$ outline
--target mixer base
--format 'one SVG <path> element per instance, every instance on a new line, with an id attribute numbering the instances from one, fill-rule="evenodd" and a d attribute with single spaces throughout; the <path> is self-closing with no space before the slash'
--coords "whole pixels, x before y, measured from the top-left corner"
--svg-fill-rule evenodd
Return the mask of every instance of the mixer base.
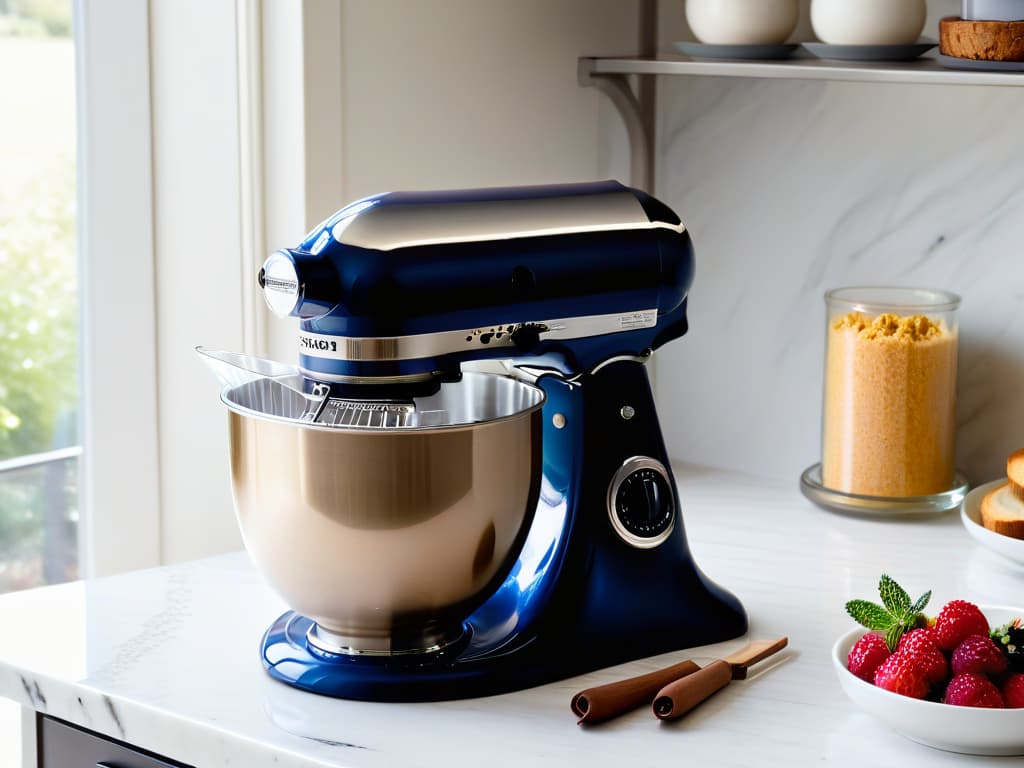
<path id="1" fill-rule="evenodd" d="M 460 641 L 433 652 L 387 656 L 330 654 L 308 643 L 307 634 L 316 624 L 310 619 L 290 610 L 277 619 L 264 636 L 262 646 L 263 664 L 273 678 L 307 691 L 340 698 L 379 701 L 431 701 L 483 696 L 532 686 L 570 673 L 557 674 L 550 664 L 539 666 L 529 663 L 520 655 L 533 656 L 531 643 L 501 643 L 492 648 L 468 623 Z"/>
<path id="2" fill-rule="evenodd" d="M 688 644 L 665 637 L 638 637 L 634 646 L 608 645 L 585 649 L 563 637 L 545 642 L 535 636 L 497 636 L 467 623 L 462 639 L 433 653 L 381 656 L 329 654 L 309 644 L 307 634 L 316 623 L 292 610 L 280 616 L 262 637 L 262 662 L 271 678 L 316 694 L 355 700 L 387 702 L 422 702 L 481 697 L 525 689 L 634 659 L 733 638 L 746 632 L 746 617 L 735 598 L 723 595 L 722 601 L 704 606 L 704 611 L 697 623 L 681 628 L 688 637 Z"/>

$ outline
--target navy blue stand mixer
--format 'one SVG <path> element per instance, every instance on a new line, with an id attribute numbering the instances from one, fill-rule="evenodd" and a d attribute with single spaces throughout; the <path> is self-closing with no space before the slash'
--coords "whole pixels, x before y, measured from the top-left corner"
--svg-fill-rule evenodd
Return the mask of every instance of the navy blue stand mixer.
<path id="1" fill-rule="evenodd" d="M 746 616 L 738 600 L 699 572 L 688 549 L 677 493 L 644 366 L 653 350 L 687 332 L 687 295 L 695 271 L 690 237 L 674 212 L 651 196 L 613 182 L 539 187 L 383 194 L 351 204 L 314 229 L 297 248 L 274 252 L 259 274 L 264 296 L 277 315 L 300 317 L 298 367 L 216 352 L 243 372 L 221 392 L 230 413 L 232 486 L 243 536 L 253 560 L 294 610 L 277 619 L 262 640 L 263 665 L 278 680 L 321 694 L 361 700 L 420 701 L 479 696 L 523 688 L 633 659 L 728 639 L 746 633 Z"/>

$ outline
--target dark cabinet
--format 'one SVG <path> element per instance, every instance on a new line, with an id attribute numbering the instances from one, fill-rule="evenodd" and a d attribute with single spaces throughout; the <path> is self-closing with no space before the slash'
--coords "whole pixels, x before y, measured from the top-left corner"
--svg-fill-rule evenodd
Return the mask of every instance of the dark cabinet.
<path id="1" fill-rule="evenodd" d="M 46 716 L 37 716 L 38 768 L 190 768 L 183 764 L 136 748 Z"/>

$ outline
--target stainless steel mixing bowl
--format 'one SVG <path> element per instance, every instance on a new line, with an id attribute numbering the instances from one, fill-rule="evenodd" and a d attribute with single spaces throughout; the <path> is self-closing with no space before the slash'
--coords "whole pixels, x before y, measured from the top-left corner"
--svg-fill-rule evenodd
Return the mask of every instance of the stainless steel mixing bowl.
<path id="1" fill-rule="evenodd" d="M 519 553 L 533 517 L 540 486 L 543 390 L 523 382 L 492 374 L 466 373 L 460 382 L 443 384 L 439 394 L 416 400 L 417 411 L 431 414 L 430 427 L 332 427 L 298 421 L 308 404 L 301 394 L 273 379 L 260 379 L 223 390 L 222 400 L 230 410 L 231 473 L 236 510 L 245 545 L 260 570 L 293 609 L 318 623 L 310 640 L 324 651 L 387 654 L 422 652 L 442 647 L 460 635 L 463 620 L 504 580 Z"/>

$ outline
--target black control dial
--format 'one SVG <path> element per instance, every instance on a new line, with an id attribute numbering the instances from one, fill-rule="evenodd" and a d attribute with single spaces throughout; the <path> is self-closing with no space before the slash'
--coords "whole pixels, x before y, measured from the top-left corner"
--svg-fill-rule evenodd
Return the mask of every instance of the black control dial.
<path id="1" fill-rule="evenodd" d="M 638 457 L 626 461 L 613 480 L 609 496 L 609 510 L 613 527 L 622 539 L 633 546 L 648 548 L 656 546 L 665 540 L 673 527 L 675 512 L 674 494 L 667 473 L 662 465 L 653 459 L 642 457 Z"/>

